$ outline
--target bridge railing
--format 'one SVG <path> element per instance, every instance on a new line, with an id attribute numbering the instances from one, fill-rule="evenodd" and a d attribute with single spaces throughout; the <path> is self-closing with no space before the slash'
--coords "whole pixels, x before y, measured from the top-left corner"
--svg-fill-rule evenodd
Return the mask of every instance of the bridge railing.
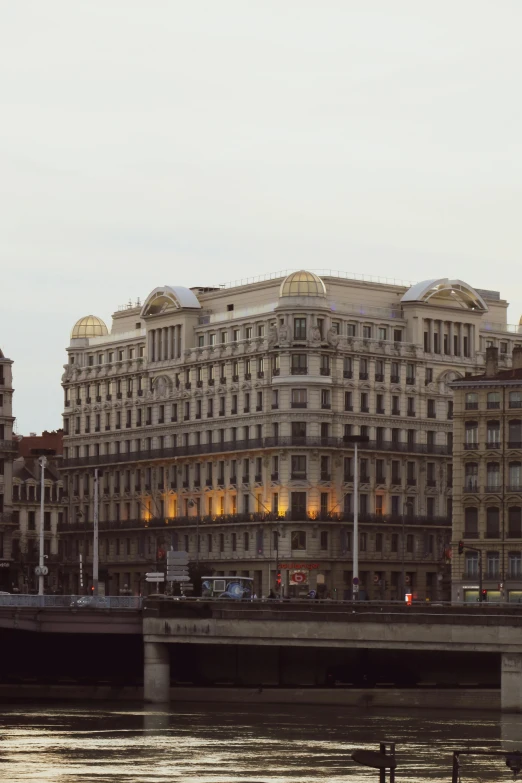
<path id="1" fill-rule="evenodd" d="M 87 609 L 141 610 L 143 602 L 143 598 L 139 596 L 98 596 L 54 595 L 12 594 L 10 595 L 0 595 L 0 607 L 56 608 Z"/>

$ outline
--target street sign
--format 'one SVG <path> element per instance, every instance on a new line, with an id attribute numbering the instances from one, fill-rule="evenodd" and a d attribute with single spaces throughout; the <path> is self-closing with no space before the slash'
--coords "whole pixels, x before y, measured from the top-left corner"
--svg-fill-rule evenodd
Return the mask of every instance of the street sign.
<path id="1" fill-rule="evenodd" d="M 189 557 L 187 551 L 178 551 L 169 550 L 167 553 L 167 565 L 188 565 L 189 561 Z"/>
<path id="2" fill-rule="evenodd" d="M 167 581 L 171 582 L 175 581 L 176 582 L 188 582 L 190 581 L 190 577 L 188 575 L 184 576 L 176 576 L 174 577 L 167 575 Z"/>
<path id="3" fill-rule="evenodd" d="M 354 577 L 353 579 L 353 583 L 354 585 L 358 585 L 359 583 L 359 579 L 358 577 Z"/>
<path id="4" fill-rule="evenodd" d="M 155 581 L 164 579 L 164 573 L 162 572 L 147 572 L 145 576 L 150 579 Z"/>
<path id="5" fill-rule="evenodd" d="M 188 573 L 188 569 L 186 566 L 176 565 L 168 565 L 167 568 L 167 573 L 171 574 L 177 573 L 184 574 Z"/>
<path id="6" fill-rule="evenodd" d="M 159 575 L 159 574 L 155 575 L 147 575 L 145 579 L 145 581 L 150 582 L 155 582 L 157 583 L 165 581 L 165 578 L 163 574 Z"/>

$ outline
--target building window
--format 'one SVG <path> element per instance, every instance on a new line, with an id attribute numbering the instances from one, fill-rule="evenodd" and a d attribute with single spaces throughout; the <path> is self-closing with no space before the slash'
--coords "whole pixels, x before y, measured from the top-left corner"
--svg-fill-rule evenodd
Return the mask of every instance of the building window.
<path id="1" fill-rule="evenodd" d="M 326 531 L 321 531 L 320 536 L 320 548 L 323 552 L 324 551 L 328 550 L 328 532 Z"/>
<path id="2" fill-rule="evenodd" d="M 299 388 L 300 389 L 292 389 L 291 394 L 291 408 L 307 408 L 307 390 Z"/>
<path id="3" fill-rule="evenodd" d="M 477 448 L 478 444 L 478 423 L 475 421 L 467 421 L 465 424 L 465 448 Z"/>
<path id="4" fill-rule="evenodd" d="M 291 374 L 296 375 L 302 375 L 307 374 L 307 354 L 292 354 L 291 359 Z"/>
<path id="5" fill-rule="evenodd" d="M 306 340 L 306 318 L 298 317 L 300 318 L 294 318 L 294 340 Z"/>
<path id="6" fill-rule="evenodd" d="M 522 408 L 522 392 L 512 391 L 514 392 L 509 392 L 509 408 Z"/>
<path id="7" fill-rule="evenodd" d="M 513 506 L 508 509 L 508 537 L 513 538 L 522 538 L 521 519 L 521 508 L 517 506 Z"/>
<path id="8" fill-rule="evenodd" d="M 465 553 L 465 577 L 470 578 L 474 578 L 478 577 L 478 553 L 469 551 Z"/>
<path id="9" fill-rule="evenodd" d="M 499 507 L 487 507 L 486 512 L 486 538 L 499 538 L 500 534 L 500 522 Z"/>
<path id="10" fill-rule="evenodd" d="M 465 410 L 478 410 L 478 394 L 474 392 L 470 392 L 465 394 Z"/>
<path id="11" fill-rule="evenodd" d="M 291 479 L 306 479 L 306 455 L 292 455 L 291 460 Z"/>
<path id="12" fill-rule="evenodd" d="M 522 487 L 521 483 L 522 473 L 522 466 L 521 462 L 517 461 L 509 462 L 509 491 L 513 491 L 517 492 L 521 491 Z"/>
<path id="13" fill-rule="evenodd" d="M 464 536 L 470 538 L 478 538 L 478 509 L 475 507 L 466 507 L 464 511 Z"/>
<path id="14" fill-rule="evenodd" d="M 500 392 L 489 392 L 487 395 L 487 409 L 500 409 Z"/>
<path id="15" fill-rule="evenodd" d="M 306 492 L 291 492 L 291 513 L 296 516 L 306 518 Z"/>
<path id="16" fill-rule="evenodd" d="M 520 579 L 522 576 L 522 559 L 521 552 L 508 552 L 508 578 L 516 578 Z"/>
<path id="17" fill-rule="evenodd" d="M 486 579 L 494 579 L 499 577 L 500 569 L 500 559 L 498 551 L 492 551 L 486 553 Z"/>
<path id="18" fill-rule="evenodd" d="M 301 530 L 291 531 L 291 546 L 292 550 L 298 551 L 302 551 L 306 550 L 306 532 Z"/>
<path id="19" fill-rule="evenodd" d="M 477 491 L 478 487 L 478 463 L 471 462 L 465 464 L 465 491 L 469 492 L 473 492 Z"/>

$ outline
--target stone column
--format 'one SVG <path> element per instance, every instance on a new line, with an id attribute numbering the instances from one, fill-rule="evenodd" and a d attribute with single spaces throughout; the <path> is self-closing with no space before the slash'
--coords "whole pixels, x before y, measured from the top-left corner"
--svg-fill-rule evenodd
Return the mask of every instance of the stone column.
<path id="1" fill-rule="evenodd" d="M 453 322 L 449 322 L 448 327 L 449 349 L 449 355 L 452 356 L 454 355 L 454 324 Z"/>
<path id="2" fill-rule="evenodd" d="M 155 340 L 154 359 L 155 361 L 159 361 L 161 357 L 160 350 L 160 330 L 155 328 L 154 332 Z"/>
<path id="3" fill-rule="evenodd" d="M 502 712 L 507 712 L 518 713 L 522 712 L 522 654 L 518 653 L 501 653 L 501 708 Z"/>
<path id="4" fill-rule="evenodd" d="M 175 327 L 171 326 L 168 328 L 169 332 L 169 338 L 168 343 L 169 347 L 168 352 L 168 358 L 171 360 L 175 358 L 174 347 L 174 328 Z"/>
<path id="5" fill-rule="evenodd" d="M 154 347 L 155 349 L 154 338 L 154 330 L 150 330 L 149 334 L 148 335 L 149 339 L 148 356 L 149 361 L 153 362 L 155 358 L 155 354 Z"/>
<path id="6" fill-rule="evenodd" d="M 182 327 L 183 326 L 179 325 L 176 327 L 178 332 L 177 341 L 177 354 L 176 358 L 180 358 L 181 357 L 182 347 Z"/>
<path id="7" fill-rule="evenodd" d="M 144 642 L 144 699 L 146 702 L 159 703 L 165 703 L 170 701 L 170 657 L 168 644 L 152 642 Z"/>

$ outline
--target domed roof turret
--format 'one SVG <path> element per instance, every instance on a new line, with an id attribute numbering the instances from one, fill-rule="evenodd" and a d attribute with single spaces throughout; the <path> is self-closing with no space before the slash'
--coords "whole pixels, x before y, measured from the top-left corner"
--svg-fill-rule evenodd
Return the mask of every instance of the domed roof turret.
<path id="1" fill-rule="evenodd" d="M 281 285 L 280 292 L 280 297 L 326 297 L 326 289 L 324 284 L 320 277 L 311 272 L 304 270 L 294 272 L 287 276 Z"/>
<path id="2" fill-rule="evenodd" d="M 108 330 L 106 325 L 103 320 L 93 315 L 89 315 L 78 320 L 71 331 L 71 339 L 80 339 L 96 337 L 108 335 Z"/>

